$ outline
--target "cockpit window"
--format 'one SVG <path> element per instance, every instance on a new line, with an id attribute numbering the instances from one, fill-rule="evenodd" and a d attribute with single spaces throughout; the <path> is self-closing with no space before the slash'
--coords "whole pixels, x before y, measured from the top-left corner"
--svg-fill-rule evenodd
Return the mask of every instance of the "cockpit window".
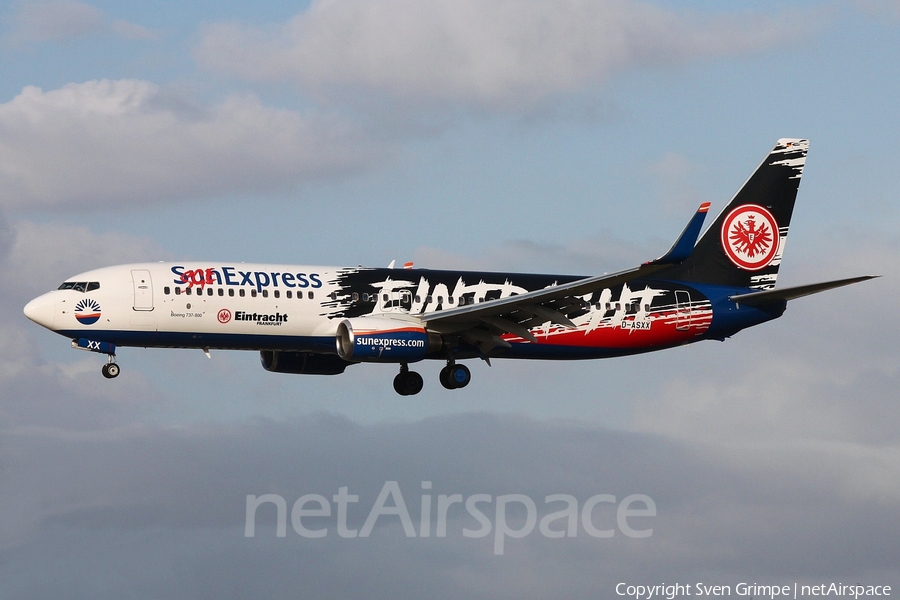
<path id="1" fill-rule="evenodd" d="M 58 290 L 71 290 L 81 292 L 87 292 L 96 290 L 100 288 L 100 282 L 64 282 L 59 286 Z"/>

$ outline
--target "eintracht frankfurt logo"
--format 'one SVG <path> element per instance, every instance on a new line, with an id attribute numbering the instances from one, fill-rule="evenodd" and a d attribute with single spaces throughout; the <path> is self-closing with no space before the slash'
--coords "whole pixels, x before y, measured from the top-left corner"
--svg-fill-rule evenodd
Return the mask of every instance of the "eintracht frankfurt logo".
<path id="1" fill-rule="evenodd" d="M 779 231 L 777 223 L 771 213 L 760 205 L 742 205 L 728 214 L 723 223 L 721 231 L 721 243 L 728 257 L 738 267 L 749 270 L 759 270 L 770 264 L 777 252 L 779 240 Z"/>
<path id="2" fill-rule="evenodd" d="M 232 312 L 228 309 L 221 309 L 218 313 L 217 317 L 219 322 L 223 324 L 228 323 L 232 317 Z"/>

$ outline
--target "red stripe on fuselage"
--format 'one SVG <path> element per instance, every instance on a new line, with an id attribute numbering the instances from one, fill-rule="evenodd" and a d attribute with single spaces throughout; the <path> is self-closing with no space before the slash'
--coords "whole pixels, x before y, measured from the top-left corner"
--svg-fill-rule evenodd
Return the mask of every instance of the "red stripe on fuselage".
<path id="1" fill-rule="evenodd" d="M 532 328 L 531 332 L 538 340 L 538 344 L 545 345 L 590 348 L 629 349 L 676 345 L 693 340 L 708 329 L 712 321 L 712 309 L 696 307 L 689 314 L 679 314 L 674 309 L 650 313 L 637 322 L 650 324 L 648 329 L 633 326 L 636 318 L 632 315 L 616 320 L 607 319 L 590 329 L 586 323 L 574 329 L 555 325 L 548 328 Z M 533 343 L 510 333 L 502 338 L 511 343 Z"/>

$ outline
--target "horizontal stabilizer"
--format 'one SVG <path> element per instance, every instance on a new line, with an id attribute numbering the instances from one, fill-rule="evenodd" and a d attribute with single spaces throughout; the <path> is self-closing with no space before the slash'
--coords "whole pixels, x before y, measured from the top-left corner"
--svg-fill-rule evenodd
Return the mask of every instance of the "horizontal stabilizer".
<path id="1" fill-rule="evenodd" d="M 710 206 L 710 202 L 703 202 L 687 225 L 680 236 L 667 253 L 663 256 L 647 264 L 674 264 L 682 262 L 690 256 L 694 248 L 707 213 Z"/>
<path id="2" fill-rule="evenodd" d="M 733 295 L 728 298 L 733 301 L 750 306 L 760 306 L 776 302 L 792 300 L 797 298 L 875 278 L 880 276 L 860 276 L 852 278 L 799 286 Z"/>

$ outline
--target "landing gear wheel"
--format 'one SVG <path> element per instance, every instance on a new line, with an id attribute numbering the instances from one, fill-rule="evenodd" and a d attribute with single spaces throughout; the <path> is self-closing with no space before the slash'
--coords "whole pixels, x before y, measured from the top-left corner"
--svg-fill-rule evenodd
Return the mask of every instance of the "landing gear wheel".
<path id="1" fill-rule="evenodd" d="M 471 374 L 469 369 L 464 365 L 458 364 L 460 365 L 455 365 L 449 368 L 447 379 L 454 389 L 462 388 L 468 385 L 471 380 Z"/>
<path id="2" fill-rule="evenodd" d="M 445 388 L 449 390 L 456 389 L 450 379 L 450 371 L 452 367 L 450 364 L 440 370 L 439 378 L 441 385 Z"/>
<path id="3" fill-rule="evenodd" d="M 104 365 L 101 370 L 104 377 L 108 379 L 112 379 L 118 376 L 120 372 L 119 366 L 115 363 L 109 363 Z"/>
<path id="4" fill-rule="evenodd" d="M 394 389 L 398 394 L 406 396 L 411 395 L 416 395 L 423 389 L 424 383 L 423 379 L 419 373 L 413 371 L 409 371 L 404 369 L 394 378 L 393 385 Z"/>
<path id="5" fill-rule="evenodd" d="M 411 370 L 407 375 L 406 380 L 406 389 L 407 395 L 416 395 L 423 389 L 424 383 L 422 376 L 418 373 Z"/>
<path id="6" fill-rule="evenodd" d="M 393 381 L 393 387 L 396 393 L 400 395 L 407 395 L 405 388 L 406 374 L 400 373 L 396 375 Z"/>
<path id="7" fill-rule="evenodd" d="M 471 380 L 471 375 L 469 370 L 465 365 L 449 364 L 440 371 L 439 378 L 441 385 L 447 389 L 458 389 L 466 386 Z"/>

